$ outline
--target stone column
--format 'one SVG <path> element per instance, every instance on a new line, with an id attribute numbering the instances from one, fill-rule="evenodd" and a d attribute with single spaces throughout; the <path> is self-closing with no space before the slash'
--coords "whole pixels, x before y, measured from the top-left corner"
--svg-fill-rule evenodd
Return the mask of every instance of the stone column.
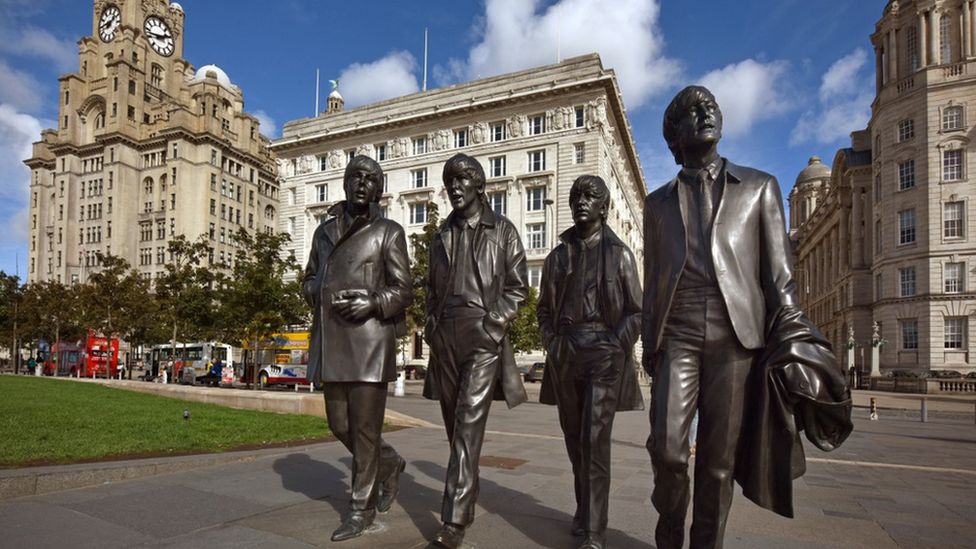
<path id="1" fill-rule="evenodd" d="M 876 60 L 876 93 L 880 94 L 882 88 L 884 83 L 883 79 L 883 75 L 882 60 L 883 59 L 881 47 L 875 46 Z"/>
<path id="2" fill-rule="evenodd" d="M 971 45 L 970 34 L 971 36 L 970 19 L 971 15 L 968 0 L 963 2 L 960 12 L 960 37 L 962 58 L 967 60 L 971 55 Z"/>
<path id="3" fill-rule="evenodd" d="M 889 70 L 889 82 L 896 82 L 898 79 L 898 66 L 897 43 L 897 29 L 893 29 L 888 32 Z"/>
<path id="4" fill-rule="evenodd" d="M 851 262 L 851 253 L 852 249 L 850 239 L 849 227 L 850 211 L 846 206 L 841 205 L 839 231 L 839 251 L 842 262 L 838 269 L 838 273 L 843 273 L 850 269 Z"/>
<path id="5" fill-rule="evenodd" d="M 969 33 L 970 55 L 976 56 L 976 2 L 969 2 L 967 8 L 969 15 L 969 20 L 970 24 L 969 29 Z"/>
<path id="6" fill-rule="evenodd" d="M 872 345 L 871 356 L 871 366 L 870 377 L 881 377 L 880 366 L 880 349 L 878 346 Z"/>
<path id="7" fill-rule="evenodd" d="M 928 66 L 929 61 L 927 40 L 928 36 L 925 19 L 925 12 L 920 12 L 918 15 L 918 31 L 919 67 L 924 68 Z"/>
<path id="8" fill-rule="evenodd" d="M 863 198 L 865 193 L 860 192 L 859 189 L 855 189 L 852 197 L 853 203 L 853 211 L 851 223 L 851 231 L 854 236 L 853 240 L 852 261 L 852 267 L 856 268 L 860 268 L 864 266 L 864 233 L 862 225 L 862 221 L 864 216 L 863 209 Z"/>
<path id="9" fill-rule="evenodd" d="M 938 21 L 939 17 L 934 9 L 929 11 L 929 45 L 930 49 L 929 53 L 929 57 L 931 64 L 936 65 L 942 62 L 939 58 L 939 50 L 938 46 L 939 42 L 939 32 Z"/>

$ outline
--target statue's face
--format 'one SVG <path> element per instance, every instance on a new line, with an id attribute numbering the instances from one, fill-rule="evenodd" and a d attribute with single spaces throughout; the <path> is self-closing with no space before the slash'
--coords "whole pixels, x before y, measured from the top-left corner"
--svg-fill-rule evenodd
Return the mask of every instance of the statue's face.
<path id="1" fill-rule="evenodd" d="M 359 169 L 352 173 L 345 179 L 344 184 L 346 200 L 356 206 L 361 207 L 367 207 L 376 198 L 376 194 L 380 191 L 380 185 L 375 176 L 365 169 Z"/>
<path id="2" fill-rule="evenodd" d="M 606 203 L 605 199 L 598 196 L 595 189 L 591 186 L 585 185 L 578 189 L 574 189 L 570 197 L 570 205 L 574 221 L 578 225 L 586 225 L 596 222 L 602 222 L 603 218 L 606 213 Z"/>
<path id="3" fill-rule="evenodd" d="M 688 108 L 681 117 L 677 127 L 678 142 L 679 147 L 697 146 L 716 143 L 721 139 L 723 120 L 721 111 L 714 99 L 706 98 Z"/>
<path id="4" fill-rule="evenodd" d="M 455 173 L 447 180 L 445 184 L 448 196 L 453 209 L 459 211 L 469 209 L 479 198 L 479 189 L 477 183 L 472 180 L 464 173 Z"/>

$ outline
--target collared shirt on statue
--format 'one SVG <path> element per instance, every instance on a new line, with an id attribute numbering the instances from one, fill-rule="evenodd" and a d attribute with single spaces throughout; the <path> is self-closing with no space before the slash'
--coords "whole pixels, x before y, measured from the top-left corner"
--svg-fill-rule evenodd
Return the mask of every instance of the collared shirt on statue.
<path id="1" fill-rule="evenodd" d="M 559 326 L 567 326 L 579 323 L 600 321 L 601 317 L 598 302 L 598 292 L 599 272 L 601 260 L 601 241 L 602 231 L 598 231 L 589 237 L 582 240 L 575 236 L 567 241 L 569 248 L 572 267 L 565 283 L 569 289 L 569 293 L 560 310 Z"/>
<path id="2" fill-rule="evenodd" d="M 677 286 L 678 290 L 706 287 L 718 287 L 710 246 L 710 238 L 714 215 L 724 189 L 725 179 L 724 160 L 719 158 L 702 169 L 683 168 L 679 173 L 680 186 L 679 196 L 684 213 L 687 248 L 688 252 L 686 262 Z M 708 219 L 703 219 L 703 200 L 708 200 L 712 206 L 704 208 L 711 213 Z"/>

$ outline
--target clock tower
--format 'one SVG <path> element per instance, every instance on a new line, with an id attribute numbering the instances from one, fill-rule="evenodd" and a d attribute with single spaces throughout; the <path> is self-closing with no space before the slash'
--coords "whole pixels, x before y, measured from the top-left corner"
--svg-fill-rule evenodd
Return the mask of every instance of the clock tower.
<path id="1" fill-rule="evenodd" d="M 269 141 L 259 133 L 259 120 L 244 111 L 243 93 L 216 64 L 195 69 L 184 57 L 185 12 L 180 4 L 166 0 L 93 0 L 92 33 L 79 39 L 79 70 L 60 77 L 58 128 L 45 130 L 26 163 L 31 169 L 30 231 L 28 281 L 82 282 L 100 267 L 100 254 L 121 256 L 150 279 L 163 274 L 168 241 L 179 234 L 193 241 L 202 237 L 210 242 L 210 259 L 216 268 L 232 265 L 234 250 L 231 236 L 241 227 L 249 231 L 274 231 L 278 206 L 276 167 L 268 149 Z"/>

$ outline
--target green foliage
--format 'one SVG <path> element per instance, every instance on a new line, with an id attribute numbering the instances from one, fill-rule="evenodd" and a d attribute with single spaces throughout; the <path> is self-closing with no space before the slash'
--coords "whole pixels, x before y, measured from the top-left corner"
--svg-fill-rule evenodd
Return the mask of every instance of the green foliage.
<path id="1" fill-rule="evenodd" d="M 168 338 L 173 342 L 180 339 L 210 339 L 213 335 L 216 316 L 213 288 L 220 277 L 216 270 L 204 266 L 204 260 L 211 252 L 208 242 L 203 234 L 196 242 L 189 242 L 184 235 L 179 235 L 168 242 L 168 258 L 163 276 L 157 279 L 155 288 L 159 306 L 165 322 L 156 326 L 167 330 L 158 329 L 151 334 L 151 340 L 163 341 Z"/>
<path id="2" fill-rule="evenodd" d="M 270 234 L 261 232 L 251 235 L 241 228 L 234 237 L 240 246 L 235 258 L 231 276 L 225 280 L 220 289 L 220 319 L 222 340 L 240 346 L 244 340 L 259 340 L 281 331 L 288 325 L 306 325 L 309 321 L 309 310 L 302 297 L 299 266 L 293 254 L 284 255 L 284 247 L 291 240 L 287 233 Z M 287 275 L 291 275 L 292 281 L 284 280 Z"/>
<path id="3" fill-rule="evenodd" d="M 86 284 L 80 287 L 81 298 L 85 314 L 84 325 L 106 336 L 117 335 L 126 340 L 132 340 L 134 335 L 143 335 L 140 341 L 146 340 L 143 332 L 147 331 L 146 320 L 154 316 L 155 300 L 147 298 L 150 288 L 150 283 L 131 267 L 123 258 L 98 252 L 97 257 L 101 268 L 90 275 Z"/>
<path id="4" fill-rule="evenodd" d="M 7 275 L 4 271 L 0 271 L 0 347 L 5 347 L 13 345 L 13 339 L 22 337 L 24 287 L 20 283 L 18 276 Z M 14 333 L 15 323 L 17 328 L 17 334 Z"/>
<path id="5" fill-rule="evenodd" d="M 62 463 L 150 454 L 183 454 L 227 451 L 245 445 L 320 439 L 329 435 L 326 423 L 319 417 L 277 414 L 220 407 L 215 405 L 183 401 L 80 382 L 20 376 L 1 376 L 0 381 L 0 467 L 15 467 L 44 463 Z M 183 409 L 191 410 L 191 420 L 183 420 Z"/>
<path id="6" fill-rule="evenodd" d="M 438 205 L 434 202 L 427 202 L 427 221 L 421 233 L 413 234 L 409 236 L 410 245 L 412 253 L 410 272 L 414 295 L 413 301 L 407 310 L 409 327 L 413 331 L 422 330 L 426 324 L 426 310 L 427 290 L 426 285 L 428 274 L 429 254 L 430 248 L 439 226 Z"/>
<path id="7" fill-rule="evenodd" d="M 80 339 L 85 333 L 83 319 L 85 315 L 82 297 L 82 287 L 78 285 L 67 286 L 61 283 L 48 281 L 29 284 L 24 288 L 23 311 L 24 330 L 22 340 L 44 339 L 53 344 L 57 341 L 74 341 Z"/>
<path id="8" fill-rule="evenodd" d="M 531 352 L 542 348 L 542 338 L 537 319 L 538 292 L 530 286 L 525 303 L 518 311 L 510 326 L 510 337 L 514 350 L 518 352 Z"/>

